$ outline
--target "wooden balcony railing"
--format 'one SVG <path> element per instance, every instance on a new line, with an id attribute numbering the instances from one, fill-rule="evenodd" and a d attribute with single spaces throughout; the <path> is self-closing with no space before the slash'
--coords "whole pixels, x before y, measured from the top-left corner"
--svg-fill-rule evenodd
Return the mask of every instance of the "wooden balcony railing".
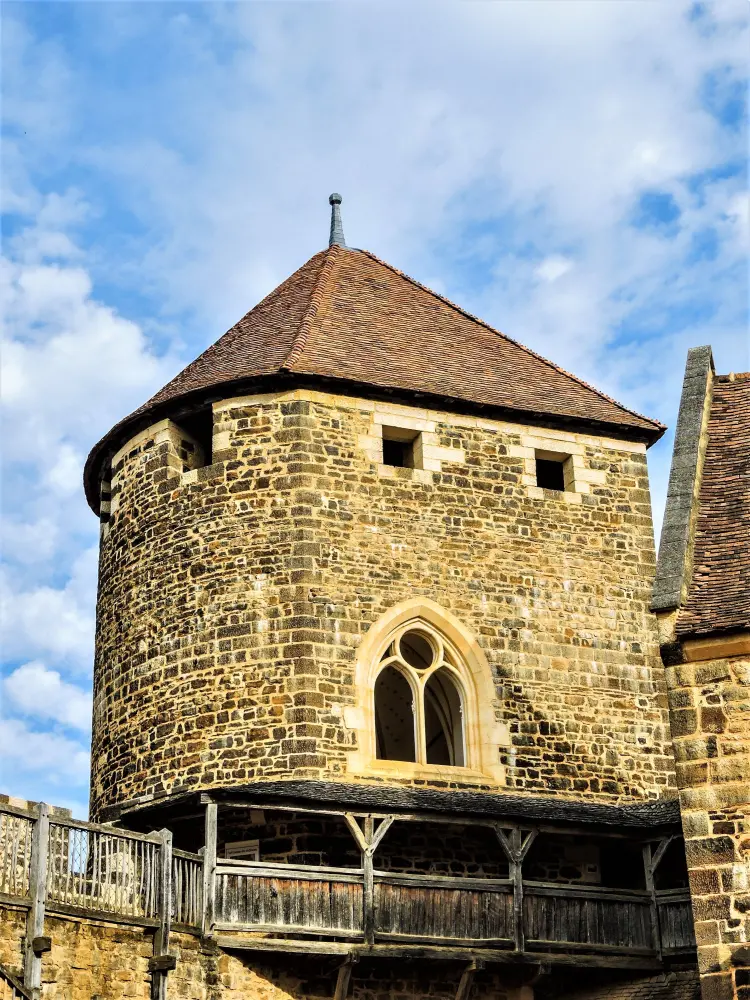
<path id="1" fill-rule="evenodd" d="M 168 951 L 171 927 L 205 936 L 230 936 L 234 947 L 286 950 L 364 951 L 373 954 L 430 950 L 449 958 L 479 951 L 492 960 L 536 956 L 552 961 L 580 960 L 596 964 L 623 965 L 646 961 L 656 968 L 664 957 L 692 952 L 695 947 L 689 890 L 657 891 L 653 875 L 669 841 L 664 838 L 654 851 L 649 841 L 644 846 L 646 889 L 630 891 L 593 886 L 533 882 L 523 878 L 523 860 L 536 831 L 492 825 L 508 862 L 510 878 L 482 878 L 389 872 L 374 868 L 376 851 L 396 817 L 344 816 L 361 850 L 361 868 L 343 868 L 221 859 L 217 855 L 216 803 L 209 803 L 206 814 L 206 847 L 198 854 L 173 849 L 170 831 L 146 834 L 51 815 L 44 803 L 32 812 L 0 805 L 0 898 L 28 909 L 22 988 L 37 996 L 41 982 L 41 954 L 49 947 L 44 932 L 45 912 L 149 926 L 154 929 L 153 975 L 164 977 L 175 961 Z"/>
<path id="2" fill-rule="evenodd" d="M 535 952 L 575 951 L 596 954 L 658 956 L 660 951 L 672 953 L 694 949 L 692 916 L 688 891 L 680 890 L 656 894 L 657 928 L 653 921 L 653 896 L 647 891 L 612 890 L 604 887 L 524 882 L 521 915 L 523 950 Z M 318 937 L 364 942 L 367 922 L 364 870 L 331 868 L 216 859 L 214 920 L 210 931 L 217 933 L 249 932 L 288 939 Z M 373 870 L 374 946 L 383 943 L 517 950 L 513 880 L 402 874 Z"/>

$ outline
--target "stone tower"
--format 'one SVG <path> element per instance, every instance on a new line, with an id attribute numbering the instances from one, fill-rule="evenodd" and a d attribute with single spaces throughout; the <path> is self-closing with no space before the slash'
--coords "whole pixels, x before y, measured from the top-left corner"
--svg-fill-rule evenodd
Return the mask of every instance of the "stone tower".
<path id="1" fill-rule="evenodd" d="M 90 453 L 85 474 L 87 497 L 102 521 L 91 789 L 93 818 L 149 830 L 168 825 L 179 848 L 205 851 L 206 934 L 235 947 L 301 962 L 340 956 L 336 997 L 391 989 L 397 963 L 442 960 L 454 996 L 524 996 L 613 996 L 608 983 L 678 972 L 679 990 L 657 995 L 692 997 L 694 956 L 664 678 L 650 597 L 655 561 L 645 449 L 664 431 L 368 253 L 345 246 L 337 196 L 333 196 L 330 242 L 149 401 L 115 426 Z M 570 964 L 583 970 L 572 986 Z"/>

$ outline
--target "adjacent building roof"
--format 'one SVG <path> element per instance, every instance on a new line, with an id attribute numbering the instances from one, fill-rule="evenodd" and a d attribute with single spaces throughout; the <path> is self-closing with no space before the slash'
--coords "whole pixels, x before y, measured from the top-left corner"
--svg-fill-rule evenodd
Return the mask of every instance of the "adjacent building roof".
<path id="1" fill-rule="evenodd" d="M 433 292 L 370 253 L 335 244 L 315 255 L 138 410 L 119 423 L 91 452 L 85 473 L 89 502 L 97 508 L 96 486 L 100 462 L 148 421 L 164 418 L 177 406 L 239 392 L 244 388 L 282 377 L 288 381 L 335 380 L 341 388 L 359 386 L 371 390 L 425 398 L 485 407 L 528 421 L 575 424 L 651 444 L 665 431 L 662 424 L 632 411 Z"/>
<path id="2" fill-rule="evenodd" d="M 698 496 L 691 575 L 686 598 L 677 618 L 676 634 L 678 638 L 750 630 L 750 373 L 714 377 L 707 427 L 707 442 Z"/>
<path id="3" fill-rule="evenodd" d="M 750 373 L 716 376 L 710 346 L 701 346 L 688 351 L 651 608 L 658 612 L 677 612 L 674 628 L 675 640 L 750 631 Z"/>

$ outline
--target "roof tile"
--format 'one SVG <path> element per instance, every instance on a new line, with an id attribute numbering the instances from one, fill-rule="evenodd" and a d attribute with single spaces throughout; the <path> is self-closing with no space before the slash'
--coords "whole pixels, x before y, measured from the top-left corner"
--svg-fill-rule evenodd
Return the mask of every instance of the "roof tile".
<path id="1" fill-rule="evenodd" d="M 731 376 L 717 376 L 714 382 L 708 428 L 708 440 L 700 488 L 694 548 L 692 578 L 686 602 L 678 616 L 676 632 L 678 637 L 750 629 L 750 560 L 746 557 L 750 538 L 750 373 Z"/>
<path id="2" fill-rule="evenodd" d="M 631 411 L 367 252 L 334 245 L 316 254 L 147 402 L 115 426 L 91 451 L 85 476 L 90 503 L 96 508 L 96 470 L 104 455 L 124 443 L 128 435 L 153 412 L 163 416 L 185 396 L 222 388 L 233 384 L 281 374 L 328 378 L 384 390 L 426 394 L 547 419 L 603 425 L 622 435 L 652 442 L 664 433 L 662 424 Z"/>

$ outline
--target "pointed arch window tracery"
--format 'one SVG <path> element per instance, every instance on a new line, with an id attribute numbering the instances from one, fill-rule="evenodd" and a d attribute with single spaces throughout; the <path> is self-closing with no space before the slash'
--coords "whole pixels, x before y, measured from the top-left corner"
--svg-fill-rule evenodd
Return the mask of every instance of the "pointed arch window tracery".
<path id="1" fill-rule="evenodd" d="M 466 720 L 470 686 L 467 682 L 467 672 L 458 651 L 439 631 L 423 621 L 412 620 L 395 629 L 382 645 L 373 683 L 375 735 L 375 755 L 378 760 L 406 761 L 417 764 L 456 767 L 466 767 L 469 757 Z"/>

